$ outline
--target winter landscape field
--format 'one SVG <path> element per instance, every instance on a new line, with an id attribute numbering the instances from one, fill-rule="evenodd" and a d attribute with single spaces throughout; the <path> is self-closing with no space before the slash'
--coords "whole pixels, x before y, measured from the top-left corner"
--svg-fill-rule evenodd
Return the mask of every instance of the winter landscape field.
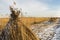
<path id="1" fill-rule="evenodd" d="M 21 19 L 21 20 L 26 26 L 30 28 L 33 32 L 34 33 L 38 36 L 39 39 L 44 40 L 60 40 L 60 34 L 59 36 L 60 32 L 59 34 L 60 30 L 59 27 L 60 29 L 60 18 L 51 18 L 53 19 L 49 18 L 41 18 L 29 17 L 24 17 L 22 18 Z M 3 26 L 6 26 L 7 22 L 8 24 L 9 18 L 0 18 L 0 31 L 2 31 L 5 27 Z"/>

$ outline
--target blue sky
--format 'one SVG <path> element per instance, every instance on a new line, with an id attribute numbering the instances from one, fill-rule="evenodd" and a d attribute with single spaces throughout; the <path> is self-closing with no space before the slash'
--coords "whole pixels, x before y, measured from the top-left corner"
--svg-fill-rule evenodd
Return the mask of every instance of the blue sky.
<path id="1" fill-rule="evenodd" d="M 54 17 L 55 16 L 60 17 L 60 0 L 0 0 L 0 17 L 9 17 L 10 11 L 9 10 L 9 6 L 12 5 L 13 5 L 13 1 L 15 1 L 17 3 L 17 7 L 22 9 L 23 16 L 30 17 Z"/>

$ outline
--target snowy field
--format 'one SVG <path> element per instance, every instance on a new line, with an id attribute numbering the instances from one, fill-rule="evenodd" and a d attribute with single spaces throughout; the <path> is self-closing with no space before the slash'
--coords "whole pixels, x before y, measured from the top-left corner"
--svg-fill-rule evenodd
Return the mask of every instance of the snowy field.
<path id="1" fill-rule="evenodd" d="M 34 33 L 37 34 L 38 37 L 42 40 L 60 40 L 60 20 L 56 21 L 58 22 L 49 23 L 51 22 L 46 21 L 40 24 L 36 24 L 31 26 Z"/>

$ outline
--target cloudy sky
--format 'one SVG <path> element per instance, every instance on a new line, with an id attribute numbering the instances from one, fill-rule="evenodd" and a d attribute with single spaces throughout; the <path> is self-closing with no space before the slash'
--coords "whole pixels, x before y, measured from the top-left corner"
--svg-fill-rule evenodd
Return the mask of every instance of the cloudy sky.
<path id="1" fill-rule="evenodd" d="M 13 5 L 13 1 L 15 1 L 17 3 L 17 7 L 22 9 L 23 16 L 30 17 L 60 17 L 60 0 L 0 0 L 0 17 L 8 17 L 10 13 L 9 8 L 10 5 Z"/>

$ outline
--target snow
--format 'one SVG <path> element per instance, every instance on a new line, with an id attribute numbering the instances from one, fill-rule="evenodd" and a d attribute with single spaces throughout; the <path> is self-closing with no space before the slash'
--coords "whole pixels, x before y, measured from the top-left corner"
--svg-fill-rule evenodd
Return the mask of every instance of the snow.
<path id="1" fill-rule="evenodd" d="M 60 27 L 55 30 L 55 34 L 52 40 L 60 40 Z"/>
<path id="2" fill-rule="evenodd" d="M 32 26 L 33 28 L 33 32 L 35 32 L 38 37 L 42 40 L 60 40 L 60 20 L 55 24 L 56 23 L 52 23 L 52 26 L 49 22 L 45 22 L 42 24 L 49 25 L 46 29 L 43 25 L 38 24 L 40 25 L 37 24 Z M 37 26 L 36 27 L 36 25 L 37 25 Z"/>

